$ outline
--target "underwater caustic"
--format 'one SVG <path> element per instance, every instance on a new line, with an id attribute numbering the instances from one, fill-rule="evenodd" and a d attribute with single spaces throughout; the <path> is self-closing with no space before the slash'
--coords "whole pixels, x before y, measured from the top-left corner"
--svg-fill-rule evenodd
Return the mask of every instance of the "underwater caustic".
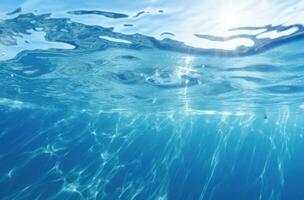
<path id="1" fill-rule="evenodd" d="M 171 0 L 114 0 L 110 1 L 102 0 L 0 0 L 0 200 L 304 200 L 304 1 L 298 0 Z"/>

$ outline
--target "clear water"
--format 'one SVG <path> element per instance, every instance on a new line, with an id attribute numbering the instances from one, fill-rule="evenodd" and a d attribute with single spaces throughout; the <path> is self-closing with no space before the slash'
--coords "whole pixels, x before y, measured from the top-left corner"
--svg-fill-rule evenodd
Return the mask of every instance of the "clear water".
<path id="1" fill-rule="evenodd" d="M 147 200 L 248 199 L 304 199 L 304 162 L 303 157 L 304 135 L 304 2 L 295 0 L 243 1 L 197 1 L 136 0 L 127 2 L 122 0 L 113 1 L 33 0 L 0 0 L 0 199 L 6 200 L 17 199 L 132 199 Z"/>

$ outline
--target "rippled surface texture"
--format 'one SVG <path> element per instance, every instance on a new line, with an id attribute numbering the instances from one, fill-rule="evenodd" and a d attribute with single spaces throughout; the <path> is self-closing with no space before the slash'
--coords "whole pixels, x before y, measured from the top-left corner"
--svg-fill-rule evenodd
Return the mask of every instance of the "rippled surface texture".
<path id="1" fill-rule="evenodd" d="M 249 200 L 304 199 L 304 162 L 303 158 L 304 140 L 304 2 L 295 0 L 245 1 L 193 1 L 137 0 L 128 2 L 121 0 L 114 1 L 32 0 L 1 0 L 0 6 L 0 199 L 7 200 L 18 199 L 64 199 L 181 200 L 224 200 L 241 199 Z"/>

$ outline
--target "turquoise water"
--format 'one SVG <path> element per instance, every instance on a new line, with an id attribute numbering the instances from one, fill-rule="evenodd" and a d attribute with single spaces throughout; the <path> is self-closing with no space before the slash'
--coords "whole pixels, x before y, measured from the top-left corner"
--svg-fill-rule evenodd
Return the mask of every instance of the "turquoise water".
<path id="1" fill-rule="evenodd" d="M 6 200 L 17 199 L 144 199 L 169 200 L 222 199 L 226 200 L 243 199 L 304 199 L 304 162 L 303 157 L 304 135 L 304 3 L 300 1 L 178 1 L 149 0 L 128 2 L 120 0 L 111 2 L 91 0 L 86 2 L 50 0 L 12 1 L 2 0 L 0 6 L 0 199 Z"/>

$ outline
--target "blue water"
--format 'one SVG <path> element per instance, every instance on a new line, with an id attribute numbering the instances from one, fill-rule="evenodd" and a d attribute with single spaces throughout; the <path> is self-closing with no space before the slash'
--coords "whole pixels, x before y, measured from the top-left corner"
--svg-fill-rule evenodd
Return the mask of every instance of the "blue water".
<path id="1" fill-rule="evenodd" d="M 1 0 L 0 8 L 0 200 L 86 199 L 159 200 L 275 200 L 279 199 L 294 200 L 304 199 L 304 126 L 304 2 L 295 0 L 245 1 L 198 1 L 135 0 L 128 2 L 121 0 L 114 1 L 32 0 Z"/>

